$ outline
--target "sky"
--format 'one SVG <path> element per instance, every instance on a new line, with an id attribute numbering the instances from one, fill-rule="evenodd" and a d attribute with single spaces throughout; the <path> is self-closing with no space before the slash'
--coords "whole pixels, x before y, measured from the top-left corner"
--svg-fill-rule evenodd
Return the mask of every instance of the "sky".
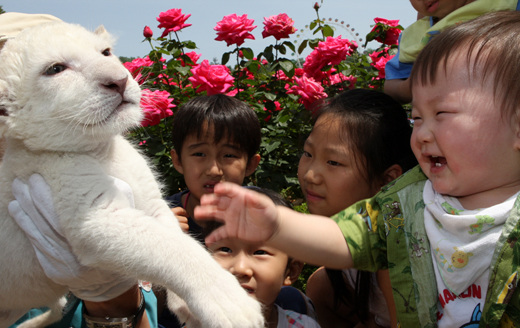
<path id="1" fill-rule="evenodd" d="M 0 4 L 6 12 L 44 13 L 53 15 L 67 22 L 79 24 L 91 30 L 102 24 L 117 39 L 114 51 L 117 56 L 134 57 L 144 57 L 151 49 L 142 34 L 144 26 L 151 26 L 155 36 L 159 36 L 163 31 L 157 28 L 159 13 L 174 8 L 181 8 L 183 13 L 192 15 L 186 22 L 193 25 L 178 33 L 181 41 L 191 40 L 197 44 L 196 52 L 202 54 L 201 59 L 220 59 L 223 53 L 234 50 L 234 46 L 227 47 L 225 41 L 215 41 L 216 33 L 213 29 L 223 17 L 234 13 L 240 16 L 247 13 L 249 19 L 253 19 L 257 28 L 252 31 L 256 40 L 248 40 L 241 46 L 252 48 L 255 54 L 276 41 L 272 36 L 263 40 L 262 35 L 264 17 L 285 13 L 294 20 L 298 32 L 289 40 L 297 44 L 304 39 L 314 37 L 308 28 L 308 24 L 317 17 L 313 6 L 316 0 L 264 0 L 260 1 L 242 0 L 193 0 L 187 1 L 139 0 L 0 0 Z M 352 40 L 357 40 L 360 46 L 365 43 L 365 36 L 370 31 L 376 17 L 400 20 L 401 26 L 406 27 L 415 21 L 416 14 L 409 1 L 403 0 L 322 0 L 317 0 L 321 7 L 319 11 L 320 18 L 324 19 L 336 29 L 335 35 Z M 378 44 L 372 44 L 373 49 Z"/>

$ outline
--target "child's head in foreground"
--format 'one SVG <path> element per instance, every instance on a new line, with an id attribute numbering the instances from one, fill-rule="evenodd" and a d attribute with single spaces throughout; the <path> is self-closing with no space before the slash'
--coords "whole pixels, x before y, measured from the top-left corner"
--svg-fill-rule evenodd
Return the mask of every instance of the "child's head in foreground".
<path id="1" fill-rule="evenodd" d="M 299 275 L 303 267 L 303 263 L 290 258 L 284 253 L 274 248 L 261 243 L 257 244 L 243 241 L 238 239 L 224 239 L 208 247 L 215 260 L 221 264 L 223 268 L 231 272 L 236 277 L 243 288 L 253 297 L 266 306 L 266 310 L 274 305 L 275 300 L 283 286 L 288 286 L 295 282 Z M 285 206 L 291 208 L 291 205 L 282 196 L 275 192 L 267 189 L 249 186 L 248 188 L 266 195 L 277 205 Z"/>
<path id="2" fill-rule="evenodd" d="M 311 133 L 305 142 L 304 151 L 299 163 L 298 176 L 302 190 L 306 198 L 309 211 L 313 214 L 331 216 L 360 200 L 373 196 L 382 186 L 396 178 L 416 164 L 410 145 L 411 128 L 405 111 L 400 104 L 384 93 L 372 90 L 354 89 L 342 93 L 328 101 L 320 111 Z"/>
<path id="3" fill-rule="evenodd" d="M 413 118 L 414 122 L 411 145 L 423 171 L 432 182 L 435 190 L 441 194 L 457 197 L 466 209 L 487 207 L 502 202 L 520 189 L 520 135 L 518 109 L 520 102 L 520 26 L 520 13 L 516 11 L 490 13 L 447 30 L 434 38 L 422 51 L 418 57 L 411 74 Z"/>
<path id="4" fill-rule="evenodd" d="M 211 193 L 215 184 L 225 181 L 242 184 L 245 177 L 251 175 L 255 170 L 261 158 L 258 154 L 261 138 L 260 124 L 254 110 L 245 103 L 235 98 L 219 94 L 220 95 L 200 96 L 192 99 L 182 106 L 175 115 L 173 125 L 173 142 L 174 148 L 171 152 L 174 167 L 183 175 L 187 186 L 193 196 L 198 199 L 205 193 Z"/>
<path id="5" fill-rule="evenodd" d="M 461 7 L 474 1 L 475 0 L 439 0 L 435 1 L 427 0 L 410 0 L 411 4 L 421 17 L 429 16 L 433 17 L 437 19 L 441 19 L 457 9 L 461 8 Z"/>

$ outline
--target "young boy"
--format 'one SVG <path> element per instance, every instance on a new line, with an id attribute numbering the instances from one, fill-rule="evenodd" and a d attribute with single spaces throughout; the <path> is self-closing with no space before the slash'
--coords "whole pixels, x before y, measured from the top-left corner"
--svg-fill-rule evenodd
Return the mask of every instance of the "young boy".
<path id="1" fill-rule="evenodd" d="M 418 13 L 418 17 L 423 17 L 405 29 L 400 36 L 398 53 L 388 62 L 385 68 L 386 79 L 384 87 L 384 91 L 402 103 L 408 103 L 412 100 L 411 96 L 409 76 L 414 62 L 422 48 L 435 36 L 448 27 L 477 17 L 487 12 L 503 10 L 519 10 L 520 4 L 519 0 L 410 0 L 411 4 Z"/>
<path id="2" fill-rule="evenodd" d="M 235 276 L 243 288 L 247 290 L 250 295 L 264 305 L 264 316 L 267 328 L 283 328 L 287 327 L 316 328 L 321 327 L 312 317 L 289 310 L 284 309 L 275 303 L 278 296 L 283 286 L 288 286 L 296 281 L 303 267 L 303 263 L 290 258 L 283 252 L 270 246 L 260 243 L 251 243 L 233 238 L 220 240 L 209 247 L 214 259 Z M 284 206 L 290 208 L 290 204 L 278 194 L 270 190 L 252 187 L 257 191 L 268 196 L 276 205 Z"/>
<path id="3" fill-rule="evenodd" d="M 411 144 L 420 165 L 386 187 L 373 198 L 359 202 L 327 220 L 323 217 L 301 214 L 273 204 L 270 200 L 256 193 L 226 184 L 216 185 L 214 194 L 203 197 L 195 213 L 197 219 L 216 219 L 226 223 L 205 239 L 208 245 L 224 238 L 239 238 L 253 242 L 265 242 L 299 260 L 338 269 L 353 267 L 364 270 L 389 269 L 398 319 L 402 327 L 476 327 L 520 326 L 520 292 L 517 288 L 520 263 L 520 221 L 518 196 L 520 189 L 520 83 L 517 77 L 520 69 L 520 12 L 509 11 L 490 13 L 447 30 L 430 42 L 418 57 L 411 75 L 414 125 Z"/>
<path id="4" fill-rule="evenodd" d="M 242 186 L 244 178 L 252 174 L 256 169 L 260 160 L 259 150 L 261 138 L 261 130 L 257 115 L 247 104 L 237 99 L 220 94 L 209 96 L 199 96 L 187 102 L 175 115 L 173 126 L 173 140 L 174 148 L 171 152 L 172 161 L 175 168 L 179 173 L 183 174 L 187 189 L 168 198 L 172 207 L 181 207 L 184 211 L 178 208 L 174 210 L 178 217 L 186 216 L 190 234 L 202 241 L 200 234 L 202 230 L 201 223 L 193 219 L 193 209 L 200 203 L 200 199 L 203 194 L 212 193 L 215 184 L 223 181 L 232 182 Z"/>

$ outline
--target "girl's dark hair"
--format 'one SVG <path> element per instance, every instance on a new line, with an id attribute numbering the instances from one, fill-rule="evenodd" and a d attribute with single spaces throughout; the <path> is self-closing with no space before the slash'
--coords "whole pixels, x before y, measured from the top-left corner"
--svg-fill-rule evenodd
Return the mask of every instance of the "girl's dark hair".
<path id="1" fill-rule="evenodd" d="M 398 164 L 405 172 L 417 164 L 410 146 L 410 139 L 412 130 L 405 109 L 391 97 L 379 91 L 364 89 L 354 89 L 342 93 L 333 98 L 324 105 L 318 113 L 317 118 L 325 114 L 333 114 L 326 117 L 331 120 L 341 120 L 345 133 L 343 137 L 355 157 L 360 172 L 364 172 L 367 183 L 374 185 L 382 183 L 384 173 L 391 165 Z M 369 290 L 371 286 L 371 273 L 359 271 L 355 280 L 355 287 L 353 288 L 346 284 L 343 271 L 326 269 L 327 274 L 334 289 L 334 301 L 336 309 L 341 302 L 347 305 L 352 311 L 352 315 L 357 316 L 360 321 L 365 322 L 369 317 Z"/>
<path id="2" fill-rule="evenodd" d="M 382 180 L 385 170 L 395 164 L 401 165 L 403 172 L 408 170 L 417 164 L 410 146 L 410 140 L 412 128 L 408 120 L 407 114 L 403 107 L 391 97 L 381 92 L 368 89 L 356 89 L 346 91 L 336 96 L 329 101 L 318 111 L 316 119 L 325 114 L 334 114 L 328 119 L 335 120 L 341 120 L 345 133 L 343 137 L 351 150 L 360 171 L 365 173 L 365 179 L 370 185 Z"/>
<path id="3" fill-rule="evenodd" d="M 208 126 L 213 129 L 215 143 L 220 142 L 223 138 L 227 138 L 235 144 L 243 151 L 247 153 L 249 159 L 255 155 L 259 150 L 261 139 L 261 128 L 258 118 L 253 109 L 243 102 L 235 98 L 221 94 L 216 95 L 204 96 L 199 96 L 190 100 L 186 103 L 175 113 L 172 136 L 173 140 L 173 146 L 180 158 L 183 145 L 186 137 L 191 135 L 195 135 L 200 139 Z"/>

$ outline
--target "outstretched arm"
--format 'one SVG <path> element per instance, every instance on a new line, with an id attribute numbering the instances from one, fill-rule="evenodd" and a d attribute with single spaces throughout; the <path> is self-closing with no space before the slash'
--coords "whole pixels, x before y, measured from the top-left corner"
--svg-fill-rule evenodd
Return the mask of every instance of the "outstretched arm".
<path id="1" fill-rule="evenodd" d="M 317 265 L 338 269 L 352 267 L 352 259 L 344 237 L 339 227 L 334 221 L 322 216 L 302 214 L 282 206 L 277 206 L 266 196 L 231 183 L 221 183 L 215 186 L 214 194 L 204 195 L 201 199 L 201 205 L 194 210 L 196 218 L 202 220 L 215 220 L 225 223 L 207 236 L 206 243 L 211 244 L 219 240 L 227 238 L 237 238 L 252 242 L 265 242 L 299 260 Z"/>

